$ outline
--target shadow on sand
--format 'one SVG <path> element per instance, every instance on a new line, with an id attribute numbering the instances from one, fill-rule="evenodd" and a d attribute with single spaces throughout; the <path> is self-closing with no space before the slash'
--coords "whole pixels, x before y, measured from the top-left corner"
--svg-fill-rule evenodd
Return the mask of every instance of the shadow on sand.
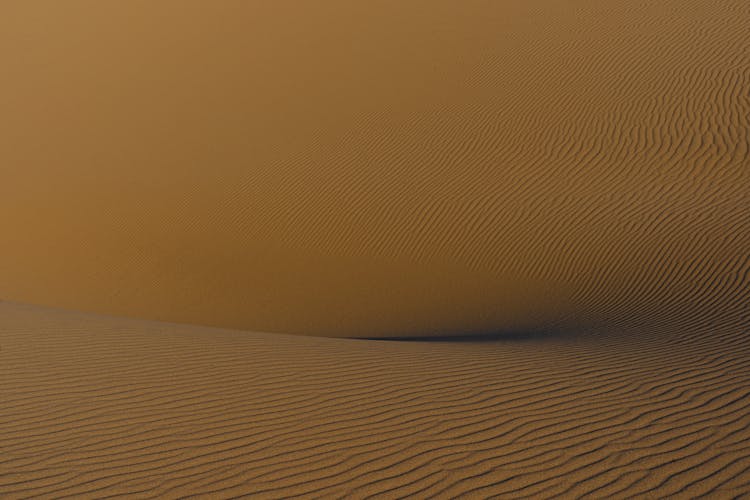
<path id="1" fill-rule="evenodd" d="M 511 342 L 518 342 L 567 339 L 573 336 L 571 332 L 560 330 L 539 330 L 535 331 L 517 331 L 495 332 L 462 335 L 458 334 L 434 335 L 412 336 L 378 337 L 360 337 L 361 340 L 399 342 L 420 342 L 463 343 L 488 343 Z"/>

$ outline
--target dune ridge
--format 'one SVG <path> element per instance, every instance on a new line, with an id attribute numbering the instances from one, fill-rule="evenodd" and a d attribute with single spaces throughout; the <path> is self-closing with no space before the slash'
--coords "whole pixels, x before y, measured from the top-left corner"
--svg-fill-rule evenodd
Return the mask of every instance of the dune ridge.
<path id="1" fill-rule="evenodd" d="M 750 494 L 750 3 L 745 0 L 573 1 L 531 0 L 262 2 L 181 0 L 113 2 L 3 2 L 0 15 L 0 279 L 0 498 L 254 498 L 743 498 Z"/>
<path id="2" fill-rule="evenodd" d="M 0 250 L 1 293 L 5 299 L 154 319 L 274 332 L 351 336 L 433 335 L 442 324 L 449 333 L 653 322 L 655 329 L 690 315 L 709 316 L 748 301 L 746 273 L 750 246 L 750 47 L 747 41 L 748 5 L 745 1 L 574 2 L 565 8 L 547 0 L 500 2 L 382 2 L 362 6 L 330 0 L 293 11 L 281 6 L 228 2 L 209 8 L 199 1 L 106 7 L 91 2 L 45 3 L 45 10 L 15 3 L 2 23 L 9 69 L 2 98 L 9 117 L 0 135 L 9 175 L 0 188 L 0 232 L 13 235 Z M 389 276 L 398 276 L 400 293 L 393 294 Z"/>
<path id="3" fill-rule="evenodd" d="M 746 324 L 722 330 L 666 337 L 610 334 L 486 343 L 368 341 L 253 333 L 104 317 L 5 303 L 0 308 L 0 495 L 4 498 L 113 497 L 127 495 L 142 498 L 231 497 L 249 495 L 271 498 L 501 497 L 652 498 L 738 497 L 750 491 L 750 350 Z"/>

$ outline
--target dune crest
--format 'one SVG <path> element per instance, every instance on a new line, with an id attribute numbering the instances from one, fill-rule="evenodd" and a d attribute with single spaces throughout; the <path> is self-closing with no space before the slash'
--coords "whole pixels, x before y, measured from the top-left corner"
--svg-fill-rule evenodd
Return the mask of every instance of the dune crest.
<path id="1" fill-rule="evenodd" d="M 235 498 L 735 498 L 750 495 L 750 3 L 746 0 L 590 0 L 238 1 L 173 0 L 3 2 L 0 8 L 0 302 L 0 498 Z"/>
<path id="2" fill-rule="evenodd" d="M 442 311 L 447 333 L 603 325 L 676 326 L 690 317 L 731 323 L 750 298 L 747 276 L 750 244 L 750 60 L 747 1 L 575 2 L 563 7 L 547 0 L 498 2 L 383 2 L 363 4 L 331 0 L 311 6 L 229 2 L 209 5 L 196 1 L 105 5 L 94 2 L 13 3 L 3 9 L 0 54 L 7 65 L 0 100 L 5 118 L 0 123 L 3 181 L 0 185 L 0 234 L 9 235 L 0 249 L 0 293 L 7 299 L 132 316 L 257 330 L 342 336 L 431 335 L 437 326 L 435 311 Z M 399 292 L 387 292 L 384 276 L 397 275 Z M 511 297 L 515 290 L 524 303 L 538 301 L 525 312 Z"/>

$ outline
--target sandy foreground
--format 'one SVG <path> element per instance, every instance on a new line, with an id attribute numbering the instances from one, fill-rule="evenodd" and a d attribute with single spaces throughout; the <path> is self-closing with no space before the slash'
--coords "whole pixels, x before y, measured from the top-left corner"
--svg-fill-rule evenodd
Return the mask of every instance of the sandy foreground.
<path id="1" fill-rule="evenodd" d="M 6 498 L 134 495 L 138 497 L 225 497 L 254 494 L 263 497 L 443 497 L 590 497 L 594 498 L 732 496 L 750 492 L 750 347 L 746 325 L 660 336 L 650 332 L 614 332 L 571 338 L 535 338 L 488 342 L 404 342 L 304 337 L 225 330 L 88 315 L 6 303 L 0 308 L 0 496 Z"/>
<path id="2" fill-rule="evenodd" d="M 235 1 L 16 1 L 0 4 L 0 498 L 112 497 L 406 497 L 736 497 L 750 494 L 750 7 L 746 0 L 593 0 Z"/>

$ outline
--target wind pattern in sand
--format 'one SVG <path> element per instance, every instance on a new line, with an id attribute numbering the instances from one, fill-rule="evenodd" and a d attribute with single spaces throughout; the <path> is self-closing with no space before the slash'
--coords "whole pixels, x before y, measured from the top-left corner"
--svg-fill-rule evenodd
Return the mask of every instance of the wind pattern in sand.
<path id="1" fill-rule="evenodd" d="M 295 2 L 180 1 L 103 3 L 74 0 L 67 2 L 8 2 L 0 6 L 0 236 L 0 498 L 221 497 L 300 498 L 739 498 L 750 494 L 750 2 L 737 0 L 594 1 L 582 0 Z"/>
<path id="2" fill-rule="evenodd" d="M 147 498 L 227 498 L 248 495 L 263 498 L 458 498 L 637 498 L 731 498 L 750 491 L 750 350 L 746 327 L 729 329 L 718 335 L 703 331 L 687 338 L 644 337 L 624 340 L 614 335 L 574 342 L 554 339 L 492 343 L 367 341 L 252 333 L 114 319 L 7 304 L 1 306 L 0 496 L 4 498 L 132 497 Z"/>
<path id="3" fill-rule="evenodd" d="M 350 336 L 436 335 L 622 324 L 662 326 L 720 314 L 734 317 L 748 300 L 747 278 L 750 243 L 750 47 L 747 34 L 750 7 L 743 1 L 596 2 L 579 0 L 564 8 L 552 2 L 395 2 L 354 6 L 334 0 L 294 11 L 261 5 L 202 9 L 199 3 L 180 3 L 181 15 L 169 27 L 158 23 L 175 8 L 165 1 L 142 12 L 127 3 L 111 8 L 81 4 L 78 12 L 56 4 L 37 13 L 18 5 L 6 28 L 18 54 L 8 52 L 7 108 L 18 120 L 2 130 L 12 174 L 0 189 L 0 230 L 15 236 L 3 245 L 0 267 L 5 299 L 156 319 L 276 332 Z M 97 23 L 73 21 L 76 12 Z"/>

